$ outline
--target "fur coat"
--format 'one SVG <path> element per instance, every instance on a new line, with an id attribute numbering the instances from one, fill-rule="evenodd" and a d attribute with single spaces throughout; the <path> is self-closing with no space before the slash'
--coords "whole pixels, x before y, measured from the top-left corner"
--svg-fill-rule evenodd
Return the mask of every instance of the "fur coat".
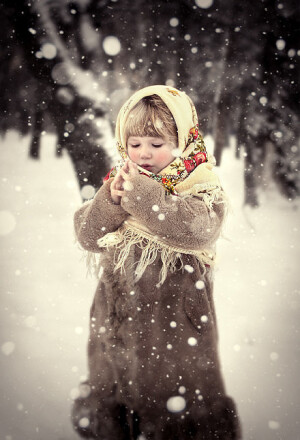
<path id="1" fill-rule="evenodd" d="M 204 269 L 194 255 L 183 255 L 183 263 L 173 273 L 169 272 L 165 281 L 161 286 L 157 285 L 162 263 L 158 255 L 139 280 L 135 280 L 134 271 L 141 254 L 140 246 L 133 245 L 127 258 L 123 270 L 114 271 L 118 250 L 114 247 L 101 249 L 100 260 L 102 272 L 91 309 L 88 351 L 89 376 L 87 382 L 81 385 L 81 395 L 74 403 L 72 416 L 74 426 L 80 436 L 110 440 L 134 439 L 169 440 L 182 439 L 205 440 L 227 440 L 240 438 L 238 418 L 232 399 L 226 395 L 218 356 L 216 319 L 213 297 L 213 269 L 207 265 Z M 132 190 L 126 192 L 120 205 L 114 205 L 110 195 L 111 178 L 99 189 L 93 200 L 83 205 L 74 215 L 76 237 L 85 251 L 100 253 L 97 241 L 106 234 L 117 230 L 128 217 L 132 216 L 160 238 L 166 238 L 175 246 L 206 248 L 213 247 L 220 233 L 224 212 L 224 204 L 214 202 L 212 211 L 197 197 L 176 197 L 168 195 L 160 184 L 144 175 L 139 175 L 134 178 Z M 159 205 L 159 212 L 152 209 L 154 205 Z"/>

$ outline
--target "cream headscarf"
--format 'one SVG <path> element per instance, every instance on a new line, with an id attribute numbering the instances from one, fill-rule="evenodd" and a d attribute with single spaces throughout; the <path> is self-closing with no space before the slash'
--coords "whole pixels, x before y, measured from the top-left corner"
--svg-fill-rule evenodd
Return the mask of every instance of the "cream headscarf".
<path id="1" fill-rule="evenodd" d="M 219 185 L 219 181 L 217 176 L 211 172 L 212 166 L 213 158 L 207 154 L 203 139 L 198 128 L 198 119 L 195 107 L 191 100 L 185 93 L 173 88 L 162 85 L 148 86 L 138 91 L 130 98 L 125 103 L 120 110 L 117 119 L 115 136 L 117 141 L 117 148 L 122 159 L 119 164 L 111 170 L 106 177 L 105 180 L 116 175 L 118 168 L 123 165 L 123 161 L 128 158 L 126 145 L 125 130 L 128 119 L 131 111 L 142 98 L 156 94 L 162 99 L 169 109 L 177 126 L 178 138 L 178 144 L 176 150 L 176 158 L 165 168 L 157 176 L 139 167 L 139 171 L 160 182 L 169 193 L 178 194 L 191 189 L 195 183 Z"/>
<path id="2" fill-rule="evenodd" d="M 203 140 L 198 128 L 198 119 L 194 105 L 189 97 L 184 93 L 174 88 L 162 85 L 154 85 L 142 89 L 133 94 L 122 107 L 118 115 L 116 126 L 116 133 L 117 147 L 122 158 L 120 166 L 127 157 L 125 133 L 126 124 L 131 110 L 142 98 L 153 95 L 158 95 L 168 107 L 176 123 L 178 132 L 178 144 L 177 149 L 180 155 L 157 175 L 140 168 L 140 173 L 145 174 L 162 184 L 169 194 L 175 194 L 182 197 L 195 196 L 203 200 L 211 212 L 214 203 L 224 203 L 223 192 L 217 175 L 212 171 L 214 158 L 208 157 Z M 116 247 L 116 263 L 115 270 L 124 270 L 124 264 L 133 245 L 138 245 L 142 250 L 141 258 L 135 270 L 136 281 L 141 278 L 146 268 L 160 255 L 162 264 L 158 286 L 165 281 L 168 271 L 175 271 L 178 260 L 182 263 L 182 254 L 195 254 L 205 271 L 205 266 L 211 266 L 214 262 L 214 252 L 210 249 L 188 249 L 175 247 L 164 240 L 157 239 L 145 225 L 140 224 L 131 216 L 116 232 L 107 234 L 97 242 L 100 248 L 114 246 Z M 106 176 L 105 180 L 116 175 L 118 167 L 114 167 Z"/>

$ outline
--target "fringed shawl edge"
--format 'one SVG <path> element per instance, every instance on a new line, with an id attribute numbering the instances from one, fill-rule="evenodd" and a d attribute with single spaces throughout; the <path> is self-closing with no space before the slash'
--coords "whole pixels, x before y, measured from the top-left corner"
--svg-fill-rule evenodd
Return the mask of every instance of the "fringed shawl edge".
<path id="1" fill-rule="evenodd" d="M 207 266 L 214 267 L 216 258 L 215 253 L 207 249 L 198 250 L 179 247 L 174 246 L 160 239 L 151 233 L 147 233 L 144 229 L 140 229 L 136 223 L 130 225 L 130 220 L 123 223 L 117 231 L 107 234 L 97 241 L 100 253 L 86 252 L 86 262 L 89 274 L 94 273 L 99 279 L 101 275 L 101 249 L 107 249 L 115 247 L 114 256 L 114 272 L 119 270 L 125 274 L 125 263 L 130 252 L 132 246 L 137 245 L 141 250 L 141 256 L 134 270 L 135 281 L 140 280 L 147 267 L 153 263 L 159 255 L 162 263 L 158 281 L 157 287 L 161 286 L 165 281 L 169 270 L 172 274 L 177 269 L 183 269 L 183 255 L 194 255 L 197 259 L 204 273 Z M 213 215 L 213 205 L 223 203 L 227 207 L 227 198 L 222 188 L 213 184 L 206 183 L 202 184 L 196 184 L 189 190 L 180 194 L 182 198 L 193 197 L 198 197 L 205 203 L 211 215 Z"/>

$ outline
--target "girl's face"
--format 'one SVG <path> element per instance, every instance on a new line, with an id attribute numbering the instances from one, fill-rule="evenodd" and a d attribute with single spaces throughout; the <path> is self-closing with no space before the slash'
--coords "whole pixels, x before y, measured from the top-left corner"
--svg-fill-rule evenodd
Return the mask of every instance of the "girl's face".
<path id="1" fill-rule="evenodd" d="M 174 160 L 175 156 L 171 153 L 174 148 L 174 145 L 167 141 L 167 140 L 160 137 L 149 137 L 129 136 L 127 143 L 127 149 L 129 158 L 135 163 L 141 167 L 155 174 L 157 174 Z"/>

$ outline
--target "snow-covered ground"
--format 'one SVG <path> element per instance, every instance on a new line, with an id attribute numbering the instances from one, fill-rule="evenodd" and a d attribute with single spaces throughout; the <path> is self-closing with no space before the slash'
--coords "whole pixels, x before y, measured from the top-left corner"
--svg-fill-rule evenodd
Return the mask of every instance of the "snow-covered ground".
<path id="1" fill-rule="evenodd" d="M 0 360 L 1 376 L 1 440 L 76 440 L 68 417 L 71 403 L 77 392 L 77 384 L 86 376 L 86 350 L 89 310 L 97 281 L 86 277 L 86 268 L 80 251 L 74 242 L 73 213 L 82 204 L 69 156 L 65 152 L 61 160 L 55 157 L 55 137 L 44 135 L 40 162 L 28 158 L 29 137 L 21 139 L 16 132 L 10 132 L 1 143 L 1 203 L 0 212 L 1 270 Z M 215 299 L 219 322 L 220 352 L 228 393 L 234 397 L 240 413 L 245 440 L 300 440 L 300 382 L 298 377 L 300 369 L 299 337 L 300 317 L 298 278 L 296 274 L 300 260 L 299 235 L 299 203 L 290 202 L 280 197 L 271 184 L 261 196 L 261 207 L 255 210 L 242 209 L 243 189 L 242 162 L 235 159 L 232 149 L 226 149 L 219 173 L 231 199 L 233 211 L 228 217 L 225 235 L 218 243 L 219 264 L 215 276 Z"/>

